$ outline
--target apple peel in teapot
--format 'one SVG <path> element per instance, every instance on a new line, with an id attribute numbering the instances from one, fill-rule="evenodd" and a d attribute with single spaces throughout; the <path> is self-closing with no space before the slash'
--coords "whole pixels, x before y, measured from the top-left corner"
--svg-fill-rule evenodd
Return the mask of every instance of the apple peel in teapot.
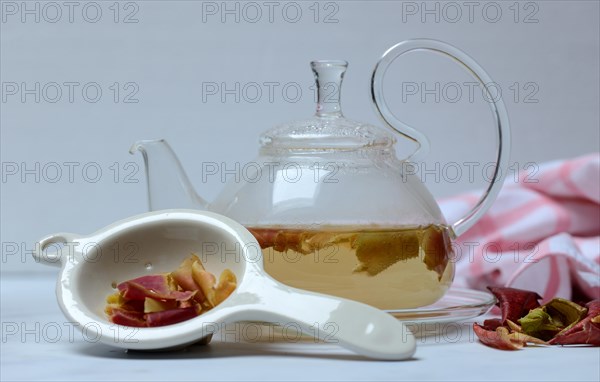
<path id="1" fill-rule="evenodd" d="M 265 228 L 248 228 L 256 238 L 263 250 L 271 248 L 278 252 L 292 251 L 305 255 L 309 255 L 318 251 L 338 245 L 347 244 L 354 252 L 358 262 L 353 273 L 363 273 L 369 276 L 375 276 L 397 263 L 422 256 L 427 269 L 437 273 L 438 279 L 442 278 L 452 252 L 450 239 L 444 227 L 433 225 L 425 227 L 389 229 L 376 228 L 356 230 L 350 229 L 312 230 Z"/>

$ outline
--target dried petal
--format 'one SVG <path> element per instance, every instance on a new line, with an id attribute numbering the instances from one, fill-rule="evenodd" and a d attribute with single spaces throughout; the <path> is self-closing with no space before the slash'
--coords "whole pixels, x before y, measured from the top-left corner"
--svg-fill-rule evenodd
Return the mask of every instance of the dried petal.
<path id="1" fill-rule="evenodd" d="M 223 284 L 219 284 L 219 285 L 215 290 L 215 305 L 217 305 L 224 301 L 227 297 L 229 297 L 236 287 L 236 284 L 228 281 Z"/>
<path id="2" fill-rule="evenodd" d="M 202 303 L 205 299 L 204 293 L 200 293 L 200 288 L 198 284 L 194 281 L 192 274 L 192 267 L 193 263 L 198 263 L 203 270 L 204 268 L 200 260 L 195 254 L 192 254 L 184 260 L 176 271 L 174 271 L 170 274 L 173 279 L 182 290 L 187 291 L 199 291 L 195 294 L 194 298 L 198 303 Z"/>
<path id="3" fill-rule="evenodd" d="M 219 283 L 215 289 L 215 304 L 218 305 L 228 297 L 235 289 L 237 285 L 236 275 L 229 269 L 225 269 L 220 276 Z"/>
<path id="4" fill-rule="evenodd" d="M 226 269 L 222 271 L 222 272 L 219 279 L 219 285 L 224 283 L 229 282 L 236 284 L 237 284 L 237 280 L 235 275 L 230 269 Z"/>
<path id="5" fill-rule="evenodd" d="M 190 291 L 198 290 L 199 286 L 195 283 L 192 277 L 192 264 L 197 261 L 200 263 L 199 259 L 196 255 L 192 254 L 183 261 L 177 270 L 171 272 L 171 276 L 175 281 L 183 290 Z"/>
<path id="6" fill-rule="evenodd" d="M 530 311 L 528 315 L 519 320 L 523 328 L 524 332 L 535 337 L 546 340 L 550 340 L 561 331 L 567 330 L 577 324 L 587 314 L 587 309 L 573 302 L 560 298 L 555 298 L 544 305 L 540 307 Z"/>
<path id="7" fill-rule="evenodd" d="M 548 314 L 545 306 L 543 306 L 532 310 L 523 318 L 519 319 L 523 332 L 527 334 L 541 339 L 548 340 L 552 339 L 557 333 L 561 331 L 564 327 L 560 321 L 555 321 L 553 317 Z"/>
<path id="8" fill-rule="evenodd" d="M 259 243 L 262 249 L 272 248 L 278 252 L 285 252 L 289 250 L 306 255 L 342 242 L 348 242 L 355 234 L 343 234 L 333 235 L 327 232 L 308 230 L 284 230 L 264 228 L 247 228 L 255 237 Z"/>
<path id="9" fill-rule="evenodd" d="M 276 236 L 280 231 L 276 229 L 259 229 L 247 228 L 257 240 L 262 249 L 266 249 L 274 246 Z"/>
<path id="10" fill-rule="evenodd" d="M 522 327 L 515 323 L 510 320 L 507 320 L 506 323 L 509 328 L 512 332 L 516 332 L 520 333 L 523 331 L 522 328 Z"/>
<path id="11" fill-rule="evenodd" d="M 149 275 L 140 277 L 118 284 L 117 288 L 125 299 L 132 300 L 143 300 L 150 294 L 169 294 L 167 278 L 163 275 Z"/>
<path id="12" fill-rule="evenodd" d="M 122 309 L 116 308 L 112 310 L 110 317 L 112 322 L 116 324 L 121 325 L 135 327 L 143 327 L 147 326 L 145 321 L 143 319 L 143 315 L 140 313 L 133 312 Z"/>
<path id="13" fill-rule="evenodd" d="M 555 298 L 546 304 L 545 305 L 546 309 L 555 322 L 561 322 L 566 330 L 578 323 L 581 320 L 586 317 L 588 309 L 568 300 L 560 298 Z"/>
<path id="14" fill-rule="evenodd" d="M 184 301 L 193 297 L 196 291 L 184 291 L 170 290 L 167 275 L 150 275 L 148 276 L 144 276 L 119 284 L 118 288 L 122 296 L 127 300 L 137 300 L 144 301 L 148 297 L 161 300 L 171 300 Z"/>
<path id="15" fill-rule="evenodd" d="M 487 287 L 498 300 L 497 304 L 500 308 L 502 313 L 502 321 L 503 323 L 509 320 L 516 322 L 522 317 L 529 313 L 529 311 L 540 306 L 538 300 L 542 298 L 537 293 L 513 288 L 495 287 Z"/>
<path id="16" fill-rule="evenodd" d="M 150 327 L 169 325 L 184 321 L 193 318 L 197 316 L 197 310 L 193 307 L 184 308 L 172 309 L 159 312 L 150 313 L 145 315 L 146 319 L 147 326 Z"/>
<path id="17" fill-rule="evenodd" d="M 163 301 L 153 299 L 147 297 L 144 302 L 144 313 L 149 313 L 162 311 L 177 308 L 177 301 L 173 300 L 169 300 Z"/>
<path id="18" fill-rule="evenodd" d="M 214 275 L 204 270 L 204 267 L 200 264 L 201 263 L 197 261 L 192 264 L 192 275 L 195 282 L 199 285 L 200 289 L 206 298 L 211 307 L 215 307 L 215 293 L 213 287 L 216 283 L 216 279 Z"/>
<path id="19" fill-rule="evenodd" d="M 449 256 L 452 252 L 451 241 L 445 229 L 437 226 L 431 226 L 424 231 L 421 243 L 424 254 L 424 262 L 426 265 L 428 270 L 434 270 L 438 275 L 438 280 L 442 280 L 441 279 L 449 261 Z"/>
<path id="20" fill-rule="evenodd" d="M 596 346 L 600 346 L 600 300 L 594 300 L 586 304 L 587 312 L 587 316 L 577 323 L 567 328 L 555 336 L 549 343 L 554 344 L 566 345 L 573 344 L 588 344 Z"/>
<path id="21" fill-rule="evenodd" d="M 495 331 L 487 330 L 475 322 L 473 325 L 473 329 L 475 333 L 481 342 L 486 345 L 497 349 L 504 350 L 518 350 L 523 347 L 523 343 L 516 341 L 512 341 L 509 335 L 508 329 L 504 327 L 497 327 Z"/>
<path id="22" fill-rule="evenodd" d="M 123 302 L 123 299 L 120 293 L 121 292 L 115 292 L 107 297 L 106 302 L 109 304 L 119 304 Z"/>
<path id="23" fill-rule="evenodd" d="M 123 298 L 123 302 L 119 306 L 124 309 L 129 311 L 143 313 L 144 305 L 144 301 L 142 300 L 124 300 Z"/>
<path id="24" fill-rule="evenodd" d="M 358 234 L 351 242 L 351 246 L 355 251 L 359 264 L 354 270 L 354 272 L 364 272 L 373 277 L 399 261 L 419 257 L 420 247 L 419 239 L 415 231 L 398 231 L 396 232 L 383 232 L 379 233 L 365 232 Z"/>
<path id="25" fill-rule="evenodd" d="M 581 326 L 579 326 L 577 331 L 573 331 L 566 334 L 559 334 L 548 343 L 555 345 L 567 345 L 584 344 L 596 346 L 600 346 L 600 324 L 594 323 L 590 320 L 583 320 Z"/>
<path id="26" fill-rule="evenodd" d="M 509 334 L 509 336 L 510 340 L 514 343 L 519 343 L 524 344 L 531 343 L 541 345 L 547 345 L 548 343 L 542 340 L 532 336 L 519 332 L 513 332 Z"/>
<path id="27" fill-rule="evenodd" d="M 484 323 L 483 328 L 486 330 L 497 330 L 495 329 L 499 327 L 502 326 L 502 321 L 499 319 L 488 319 L 484 321 Z"/>

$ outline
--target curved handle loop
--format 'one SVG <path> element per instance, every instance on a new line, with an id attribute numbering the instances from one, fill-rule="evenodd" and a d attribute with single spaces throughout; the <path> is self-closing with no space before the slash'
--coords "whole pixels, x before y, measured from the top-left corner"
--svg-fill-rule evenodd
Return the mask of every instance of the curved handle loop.
<path id="1" fill-rule="evenodd" d="M 40 262 L 46 265 L 60 267 L 67 257 L 62 256 L 62 247 L 55 252 L 47 253 L 46 249 L 54 244 L 66 244 L 75 241 L 80 238 L 80 236 L 72 233 L 56 233 L 51 235 L 50 235 L 43 238 L 36 244 L 33 252 L 33 256 L 36 262 Z"/>
<path id="2" fill-rule="evenodd" d="M 495 121 L 498 145 L 496 157 L 496 164 L 492 180 L 477 203 L 467 214 L 451 225 L 455 235 L 460 236 L 475 224 L 491 206 L 496 198 L 502 186 L 509 163 L 510 137 L 510 130 L 509 121 L 505 106 L 501 97 L 496 100 L 491 94 L 486 84 L 494 83 L 491 78 L 475 60 L 459 49 L 449 44 L 437 40 L 427 39 L 414 39 L 399 43 L 387 50 L 381 58 L 374 69 L 371 81 L 371 91 L 372 101 L 383 122 L 396 132 L 418 143 L 420 147 L 407 159 L 413 161 L 423 157 L 429 150 L 429 143 L 424 135 L 396 118 L 391 112 L 384 98 L 383 91 L 383 79 L 390 64 L 397 58 L 409 52 L 421 50 L 430 51 L 448 56 L 463 67 L 478 81 L 485 92 Z"/>

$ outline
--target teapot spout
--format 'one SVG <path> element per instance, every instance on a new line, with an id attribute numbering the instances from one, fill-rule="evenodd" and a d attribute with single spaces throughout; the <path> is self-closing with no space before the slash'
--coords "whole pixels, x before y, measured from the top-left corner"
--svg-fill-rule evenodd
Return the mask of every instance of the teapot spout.
<path id="1" fill-rule="evenodd" d="M 138 151 L 142 154 L 144 161 L 147 183 L 149 209 L 152 211 L 157 210 L 176 208 L 206 209 L 208 203 L 199 196 L 195 191 L 181 165 L 179 160 L 168 143 L 163 139 L 157 140 L 144 140 L 135 142 L 129 150 L 132 155 Z"/>

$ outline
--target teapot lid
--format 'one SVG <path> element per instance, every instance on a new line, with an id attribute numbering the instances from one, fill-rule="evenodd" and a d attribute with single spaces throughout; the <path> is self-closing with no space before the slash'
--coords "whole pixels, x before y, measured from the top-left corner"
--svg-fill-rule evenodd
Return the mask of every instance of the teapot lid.
<path id="1" fill-rule="evenodd" d="M 262 134 L 260 141 L 262 146 L 283 149 L 332 150 L 337 149 L 344 150 L 373 147 L 383 148 L 392 146 L 396 142 L 396 138 L 384 129 L 368 124 L 356 122 L 345 118 L 342 113 L 340 103 L 341 84 L 348 65 L 347 61 L 337 60 L 321 60 L 310 62 L 315 78 L 318 96 L 316 113 L 314 118 L 278 125 Z"/>

